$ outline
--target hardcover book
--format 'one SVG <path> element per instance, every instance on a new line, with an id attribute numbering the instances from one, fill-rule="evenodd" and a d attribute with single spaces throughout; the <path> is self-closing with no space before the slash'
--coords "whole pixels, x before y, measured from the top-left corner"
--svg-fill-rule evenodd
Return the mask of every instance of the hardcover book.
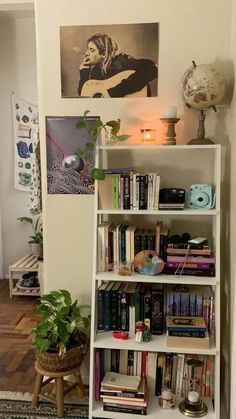
<path id="1" fill-rule="evenodd" d="M 166 323 L 167 331 L 201 331 L 203 332 L 207 330 L 205 322 L 203 317 L 192 317 L 188 316 L 184 317 L 178 316 L 167 316 L 166 319 Z"/>
<path id="2" fill-rule="evenodd" d="M 139 387 L 141 378 L 139 377 L 141 376 L 133 376 L 112 372 L 106 372 L 106 373 L 101 383 L 102 386 L 106 386 L 106 388 L 115 389 L 126 390 L 137 391 Z"/>

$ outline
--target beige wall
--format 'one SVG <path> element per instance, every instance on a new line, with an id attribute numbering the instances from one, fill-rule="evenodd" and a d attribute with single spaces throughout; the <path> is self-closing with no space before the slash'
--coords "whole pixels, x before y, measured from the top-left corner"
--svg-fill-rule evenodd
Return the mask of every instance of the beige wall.
<path id="1" fill-rule="evenodd" d="M 35 24 L 33 10 L 15 10 L 9 10 L 9 6 L 3 7 L 2 1 L 0 4 L 0 49 L 1 53 L 0 66 L 0 106 L 1 110 L 0 115 L 0 153 L 1 157 L 0 174 L 0 210 L 2 226 L 3 250 L 3 277 L 8 276 L 8 266 L 13 263 L 29 251 L 28 242 L 29 237 L 32 232 L 28 225 L 24 225 L 17 221 L 17 217 L 28 214 L 27 203 L 28 203 L 29 193 L 19 191 L 14 189 L 14 151 L 12 118 L 11 105 L 11 92 L 14 91 L 16 95 L 31 101 L 37 101 L 36 57 Z"/>
<path id="2" fill-rule="evenodd" d="M 185 143 L 196 134 L 197 118 L 196 113 L 184 107 L 179 90 L 181 78 L 186 69 L 190 66 L 193 59 L 198 63 L 207 63 L 216 62 L 217 66 L 223 70 L 227 78 L 231 78 L 230 46 L 231 2 L 223 4 L 221 0 L 215 1 L 212 9 L 212 1 L 190 2 L 186 0 L 158 2 L 149 0 L 143 6 L 143 2 L 121 0 L 113 2 L 111 7 L 110 1 L 104 0 L 96 4 L 92 2 L 83 7 L 76 1 L 36 0 L 36 30 L 38 54 L 38 71 L 40 118 L 42 145 L 42 154 L 45 158 L 45 136 L 44 121 L 45 115 L 81 115 L 87 107 L 94 114 L 99 115 L 104 119 L 122 117 L 123 131 L 138 134 L 141 127 L 148 123 L 156 126 L 158 130 L 162 129 L 159 119 L 165 106 L 176 105 L 181 120 L 177 127 L 178 142 Z M 64 25 L 75 25 L 145 22 L 160 22 L 159 59 L 159 98 L 141 99 L 116 99 L 112 100 L 74 99 L 60 99 L 60 59 L 59 26 Z M 48 290 L 66 285 L 76 295 L 89 295 L 91 287 L 91 273 L 93 208 L 93 197 L 81 196 L 46 195 L 46 183 L 45 162 L 43 158 L 45 251 L 45 289 Z M 207 134 L 215 138 L 216 142 L 227 143 L 227 124 L 224 122 L 224 133 L 222 137 L 222 125 L 227 115 L 227 109 L 221 109 L 218 113 L 208 112 L 206 124 Z"/>

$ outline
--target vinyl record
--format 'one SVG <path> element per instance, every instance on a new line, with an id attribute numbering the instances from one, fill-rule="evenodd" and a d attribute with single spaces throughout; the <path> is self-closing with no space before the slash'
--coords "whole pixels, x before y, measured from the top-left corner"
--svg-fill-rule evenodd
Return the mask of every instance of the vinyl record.
<path id="1" fill-rule="evenodd" d="M 155 251 L 151 250 L 144 250 L 135 255 L 134 262 L 134 269 L 141 274 L 146 275 L 156 275 L 162 272 L 164 268 L 164 261 L 160 258 L 159 257 Z"/>

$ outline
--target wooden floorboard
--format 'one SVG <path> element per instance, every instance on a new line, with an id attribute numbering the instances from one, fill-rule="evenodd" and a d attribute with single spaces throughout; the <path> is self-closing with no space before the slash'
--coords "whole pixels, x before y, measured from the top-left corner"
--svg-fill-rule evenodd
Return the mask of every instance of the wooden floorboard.
<path id="1" fill-rule="evenodd" d="M 32 393 L 35 380 L 35 373 L 34 364 L 35 360 L 34 351 L 31 342 L 31 332 L 38 319 L 38 315 L 32 312 L 34 306 L 39 302 L 39 298 L 33 297 L 22 297 L 18 296 L 11 299 L 9 297 L 9 293 L 8 280 L 0 280 L 0 391 L 11 391 L 28 392 Z"/>

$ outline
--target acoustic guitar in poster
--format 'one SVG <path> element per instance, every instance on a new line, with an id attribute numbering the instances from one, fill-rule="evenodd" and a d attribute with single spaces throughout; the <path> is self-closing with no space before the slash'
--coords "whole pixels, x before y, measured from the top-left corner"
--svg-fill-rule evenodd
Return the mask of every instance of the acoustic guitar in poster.
<path id="1" fill-rule="evenodd" d="M 107 79 L 103 80 L 98 80 L 92 79 L 85 82 L 82 88 L 81 93 L 81 97 L 98 97 L 109 98 L 110 96 L 107 90 L 118 85 L 122 80 L 126 79 L 136 71 L 134 70 L 127 70 L 119 73 Z M 123 96 L 126 97 L 147 97 L 147 85 L 139 91 Z"/>

